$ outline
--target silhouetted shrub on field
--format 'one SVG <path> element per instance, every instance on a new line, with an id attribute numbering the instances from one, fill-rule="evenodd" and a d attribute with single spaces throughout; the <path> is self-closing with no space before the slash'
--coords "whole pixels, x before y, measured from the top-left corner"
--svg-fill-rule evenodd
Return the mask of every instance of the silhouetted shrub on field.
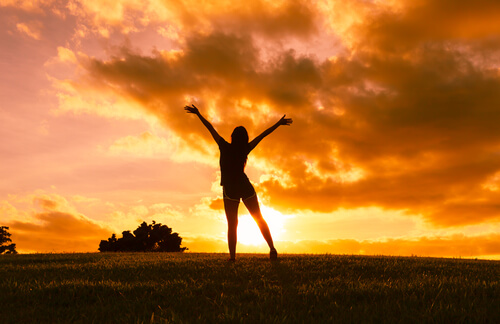
<path id="1" fill-rule="evenodd" d="M 181 247 L 182 239 L 177 233 L 173 233 L 171 228 L 154 221 L 149 226 L 145 221 L 132 233 L 129 231 L 122 232 L 122 238 L 117 238 L 114 233 L 108 240 L 101 240 L 99 247 L 99 252 L 182 252 L 186 250 L 186 247 Z"/>
<path id="2" fill-rule="evenodd" d="M 6 226 L 0 226 L 0 254 L 6 253 L 7 254 L 17 254 L 16 248 L 16 244 L 11 244 L 7 245 L 6 243 L 11 242 L 13 241 L 10 239 L 11 234 L 7 231 L 10 228 Z"/>

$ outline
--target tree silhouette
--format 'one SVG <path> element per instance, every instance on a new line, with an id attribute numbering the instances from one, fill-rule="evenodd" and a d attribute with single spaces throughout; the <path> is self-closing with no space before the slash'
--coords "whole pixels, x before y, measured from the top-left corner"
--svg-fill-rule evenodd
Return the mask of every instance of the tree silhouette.
<path id="1" fill-rule="evenodd" d="M 122 231 L 122 238 L 117 239 L 115 233 L 107 240 L 101 240 L 99 247 L 99 252 L 182 252 L 186 250 L 186 247 L 181 247 L 182 239 L 177 233 L 173 233 L 171 228 L 165 225 L 152 221 L 152 224 L 148 225 L 145 221 L 132 233 L 129 231 Z"/>
<path id="2" fill-rule="evenodd" d="M 16 244 L 11 244 L 7 245 L 6 243 L 11 242 L 13 241 L 10 239 L 11 234 L 7 231 L 10 228 L 5 226 L 0 226 L 0 254 L 6 253 L 7 254 L 17 254 L 16 248 Z"/>

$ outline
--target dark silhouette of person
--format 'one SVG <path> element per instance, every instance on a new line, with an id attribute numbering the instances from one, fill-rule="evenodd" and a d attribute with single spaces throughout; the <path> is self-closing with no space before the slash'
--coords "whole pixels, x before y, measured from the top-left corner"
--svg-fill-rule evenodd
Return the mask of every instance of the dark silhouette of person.
<path id="1" fill-rule="evenodd" d="M 247 131 L 242 125 L 235 128 L 231 136 L 231 143 L 228 143 L 225 139 L 220 136 L 210 122 L 205 119 L 194 105 L 184 107 L 188 113 L 196 114 L 208 130 L 219 147 L 220 153 L 221 185 L 223 188 L 223 195 L 224 207 L 228 224 L 228 244 L 230 256 L 229 261 L 235 261 L 237 237 L 238 213 L 239 202 L 242 201 L 258 225 L 262 234 L 270 249 L 270 259 L 274 260 L 277 259 L 277 254 L 269 228 L 261 213 L 256 193 L 253 186 L 244 172 L 248 155 L 260 142 L 265 137 L 282 125 L 288 126 L 292 123 L 292 119 L 283 117 L 275 124 L 266 130 L 250 142 Z"/>

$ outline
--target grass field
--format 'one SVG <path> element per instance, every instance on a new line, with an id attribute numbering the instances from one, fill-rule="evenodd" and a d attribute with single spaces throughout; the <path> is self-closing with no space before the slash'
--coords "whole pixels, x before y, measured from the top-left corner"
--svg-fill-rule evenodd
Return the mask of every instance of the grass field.
<path id="1" fill-rule="evenodd" d="M 228 263 L 226 254 L 162 253 L 54 254 L 0 255 L 0 323 L 7 323 L 191 323 L 195 322 L 232 323 L 314 323 L 331 322 L 466 323 L 500 323 L 500 261 L 404 257 L 382 257 L 322 255 L 282 255 L 279 261 L 270 262 L 265 255 L 241 254 L 236 263 Z"/>

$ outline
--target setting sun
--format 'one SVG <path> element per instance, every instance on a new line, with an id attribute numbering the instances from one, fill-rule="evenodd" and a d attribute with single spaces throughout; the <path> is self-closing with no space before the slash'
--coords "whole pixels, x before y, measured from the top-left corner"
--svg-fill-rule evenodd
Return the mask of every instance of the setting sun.
<path id="1" fill-rule="evenodd" d="M 249 245 L 258 246 L 266 243 L 254 219 L 247 213 L 243 213 L 239 216 L 238 231 L 238 242 L 239 242 L 245 245 Z M 269 207 L 261 205 L 261 212 L 269 227 L 274 240 L 280 240 L 281 234 L 285 232 L 286 217 L 279 212 Z"/>

